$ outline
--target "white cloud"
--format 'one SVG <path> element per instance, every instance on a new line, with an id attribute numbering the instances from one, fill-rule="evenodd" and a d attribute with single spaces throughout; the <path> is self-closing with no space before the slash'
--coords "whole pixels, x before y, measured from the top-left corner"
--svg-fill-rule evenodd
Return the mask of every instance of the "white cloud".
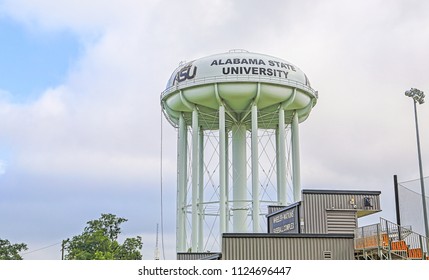
<path id="1" fill-rule="evenodd" d="M 0 103 L 0 117 L 10 121 L 0 123 L 0 129 L 7 132 L 4 138 L 14 147 L 16 166 L 32 173 L 73 175 L 97 178 L 102 175 L 112 179 L 157 181 L 159 176 L 160 134 L 161 113 L 159 103 L 159 97 L 170 74 L 183 57 L 170 49 L 171 40 L 180 41 L 184 39 L 179 33 L 190 28 L 202 32 L 198 36 L 204 37 L 203 28 L 219 26 L 223 22 L 218 20 L 231 14 L 222 1 L 214 1 L 203 5 L 196 0 L 186 16 L 176 11 L 183 5 L 173 1 L 165 6 L 159 1 L 143 2 L 135 1 L 93 2 L 79 5 L 74 1 L 63 1 L 61 5 L 53 1 L 6 1 L 3 7 L 10 15 L 27 24 L 35 23 L 43 30 L 51 31 L 70 29 L 83 38 L 95 28 L 100 34 L 96 41 L 83 41 L 86 50 L 70 71 L 65 83 L 49 89 L 42 93 L 40 98 L 29 104 Z M 175 166 L 175 159 L 165 158 L 164 166 Z M 168 143 L 166 150 L 173 151 L 176 144 Z M 167 170 L 166 174 L 174 175 L 175 171 Z M 190 44 L 178 46 L 179 51 Z M 173 35 L 172 38 L 158 34 Z"/>
<path id="2" fill-rule="evenodd" d="M 103 31 L 107 28 L 115 27 L 125 21 L 135 19 L 145 15 L 145 11 L 149 10 L 155 4 L 160 1 L 140 1 L 128 0 L 122 1 L 116 0 L 105 2 L 107 1 L 95 0 L 90 2 L 82 1 L 70 1 L 68 0 L 59 2 L 50 0 L 34 1 L 22 1 L 24 0 L 10 1 L 7 0 L 2 2 L 2 9 L 9 15 L 29 25 L 35 25 L 44 29 L 53 30 L 69 29 L 79 33 L 84 33 L 98 31 Z"/>

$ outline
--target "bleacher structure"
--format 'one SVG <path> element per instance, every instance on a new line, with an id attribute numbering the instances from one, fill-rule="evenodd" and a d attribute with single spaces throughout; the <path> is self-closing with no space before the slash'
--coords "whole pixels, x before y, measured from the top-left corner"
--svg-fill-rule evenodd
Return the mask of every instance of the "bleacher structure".
<path id="1" fill-rule="evenodd" d="M 412 231 L 410 227 L 403 227 L 382 218 L 380 218 L 380 223 L 365 226 L 357 228 L 355 234 L 355 258 L 359 260 L 429 260 L 428 247 L 429 239 L 417 233 Z"/>

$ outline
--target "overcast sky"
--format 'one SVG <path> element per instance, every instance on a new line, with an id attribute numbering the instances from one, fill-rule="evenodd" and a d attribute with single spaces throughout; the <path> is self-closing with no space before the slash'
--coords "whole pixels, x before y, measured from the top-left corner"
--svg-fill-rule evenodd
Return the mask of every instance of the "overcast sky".
<path id="1" fill-rule="evenodd" d="M 163 129 L 163 161 L 164 241 L 166 258 L 175 259 L 176 133 L 160 112 L 160 96 L 171 74 L 180 62 L 235 49 L 267 54 L 290 61 L 304 71 L 319 94 L 319 99 L 310 116 L 300 127 L 302 187 L 309 189 L 381 190 L 382 212 L 362 222 L 376 222 L 379 216 L 395 221 L 393 197 L 393 175 L 397 173 L 400 181 L 419 178 L 412 100 L 403 94 L 413 86 L 429 93 L 429 2 L 413 0 L 315 1 L 278 1 L 213 0 L 209 1 L 115 0 L 108 1 L 0 0 L 0 238 L 30 245 L 24 259 L 60 259 L 60 242 L 81 232 L 87 221 L 98 218 L 101 213 L 112 213 L 128 219 L 122 230 L 125 236 L 143 236 L 143 259 L 153 259 L 156 225 L 160 220 L 160 187 L 161 121 Z M 418 106 L 424 173 L 429 175 L 429 104 Z"/>

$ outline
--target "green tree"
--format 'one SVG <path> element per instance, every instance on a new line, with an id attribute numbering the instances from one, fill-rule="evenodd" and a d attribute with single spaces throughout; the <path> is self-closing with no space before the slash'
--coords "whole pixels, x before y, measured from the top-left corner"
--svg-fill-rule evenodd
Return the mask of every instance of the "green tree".
<path id="1" fill-rule="evenodd" d="M 99 219 L 89 221 L 84 229 L 83 233 L 65 241 L 64 246 L 66 252 L 65 259 L 72 260 L 138 260 L 142 259 L 141 251 L 142 247 L 142 240 L 140 236 L 132 238 L 127 238 L 121 245 L 117 240 L 121 231 L 120 225 L 128 220 L 126 219 L 117 217 L 116 215 L 110 214 L 102 214 Z"/>
<path id="2" fill-rule="evenodd" d="M 0 260 L 22 260 L 22 256 L 20 254 L 21 250 L 22 251 L 28 250 L 27 245 L 23 243 L 11 244 L 9 240 L 4 240 L 0 238 Z"/>

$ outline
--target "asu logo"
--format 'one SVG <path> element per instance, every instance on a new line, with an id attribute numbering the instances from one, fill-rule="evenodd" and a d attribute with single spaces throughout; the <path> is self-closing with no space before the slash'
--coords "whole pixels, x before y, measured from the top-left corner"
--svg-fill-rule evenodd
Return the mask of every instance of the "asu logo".
<path id="1" fill-rule="evenodd" d="M 184 81 L 193 79 L 196 75 L 197 71 L 197 67 L 192 65 L 193 61 L 191 61 L 183 66 L 177 73 L 173 84 L 178 83 L 184 82 Z"/>

